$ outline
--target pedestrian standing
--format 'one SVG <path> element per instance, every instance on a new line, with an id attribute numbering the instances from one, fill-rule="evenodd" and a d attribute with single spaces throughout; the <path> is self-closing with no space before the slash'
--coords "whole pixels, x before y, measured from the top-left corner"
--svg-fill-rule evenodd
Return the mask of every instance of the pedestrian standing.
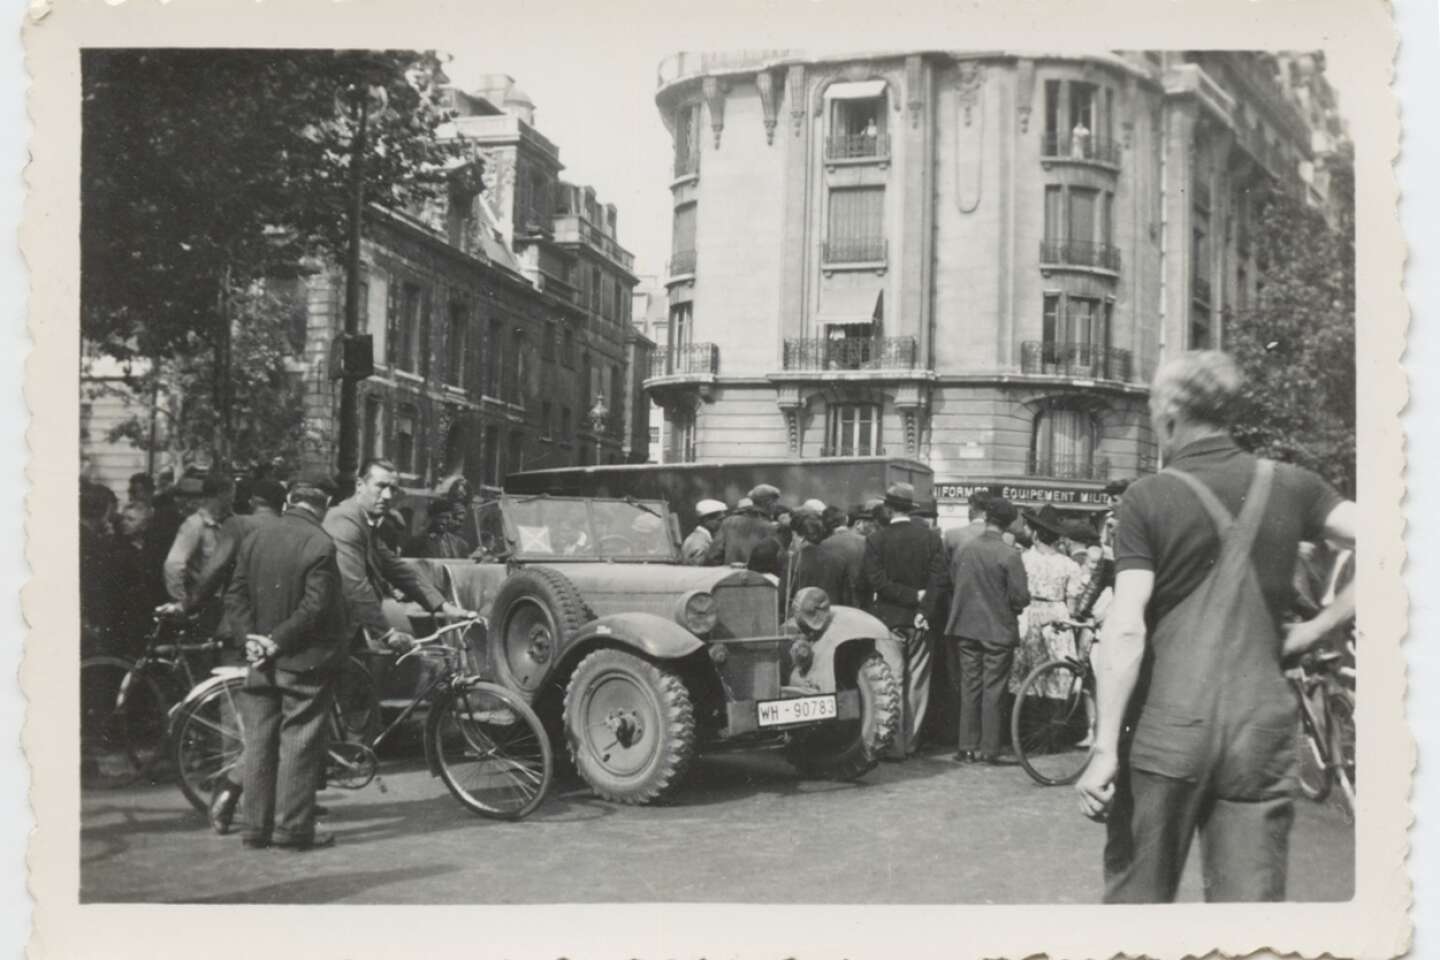
<path id="1" fill-rule="evenodd" d="M 968 524 L 952 527 L 944 531 L 943 535 L 947 564 L 953 567 L 954 558 L 961 548 L 982 535 L 985 529 L 986 508 L 992 496 L 988 490 L 980 489 L 972 492 L 968 500 Z"/>
<path id="2" fill-rule="evenodd" d="M 1058 658 L 1076 658 L 1079 653 L 1074 630 L 1054 627 L 1057 622 L 1069 620 L 1074 613 L 1083 590 L 1081 568 L 1058 548 L 1065 531 L 1065 524 L 1055 507 L 1047 504 L 1039 510 L 1025 512 L 1025 521 L 1033 543 L 1022 555 L 1030 600 L 1021 617 L 1023 624 L 1010 676 L 1010 691 L 1017 693 L 1030 672 L 1042 664 Z M 1062 698 L 1068 694 L 1068 681 L 1063 675 L 1050 674 L 1041 695 L 1048 698 Z"/>
<path id="3" fill-rule="evenodd" d="M 778 528 L 773 516 L 781 498 L 779 489 L 769 484 L 762 484 L 749 491 L 748 498 L 751 502 L 749 506 L 741 506 L 721 523 L 706 554 L 705 563 L 711 565 L 747 564 L 754 548 L 763 541 L 777 536 Z"/>
<path id="4" fill-rule="evenodd" d="M 228 477 L 216 472 L 205 478 L 201 485 L 201 499 L 198 507 L 181 523 L 164 564 L 166 590 L 173 601 L 183 602 L 187 594 L 196 584 L 210 557 L 215 553 L 221 538 L 221 525 L 233 514 L 234 484 Z"/>
<path id="5" fill-rule="evenodd" d="M 945 579 L 943 545 L 934 531 L 911 520 L 916 507 L 913 485 L 898 482 L 887 490 L 884 503 L 890 514 L 889 521 L 867 539 L 864 569 L 866 588 L 874 591 L 873 613 L 889 628 L 902 653 L 903 663 L 890 665 L 903 678 L 902 726 L 891 748 L 890 759 L 904 759 L 918 748 L 917 734 L 929 702 L 932 645 L 929 630 L 930 623 L 936 620 L 934 605 Z"/>
<path id="6" fill-rule="evenodd" d="M 695 505 L 697 525 L 687 536 L 681 547 L 682 560 L 683 564 L 698 566 L 703 564 L 716 532 L 725 518 L 727 507 L 723 502 L 713 499 L 703 499 Z"/>
<path id="7" fill-rule="evenodd" d="M 787 575 L 787 606 L 802 588 L 815 587 L 824 590 L 832 605 L 853 605 L 854 590 L 851 580 L 851 571 L 845 554 L 833 546 L 822 516 L 810 511 L 802 511 L 795 522 L 797 548 L 790 553 Z"/>
<path id="8" fill-rule="evenodd" d="M 315 830 L 315 795 L 322 781 L 327 735 L 326 721 L 333 698 L 338 663 L 344 655 L 350 631 L 341 591 L 336 546 L 320 524 L 330 498 L 324 477 L 306 476 L 294 485 L 288 495 L 289 509 L 283 519 L 257 528 L 242 544 L 226 599 L 228 620 L 247 637 L 246 655 L 250 665 L 240 697 L 240 711 L 246 734 L 242 798 L 243 844 L 251 849 L 276 845 L 299 850 L 330 845 L 335 837 Z"/>
<path id="9" fill-rule="evenodd" d="M 1355 537 L 1355 508 L 1314 473 L 1259 459 L 1239 449 L 1228 430 L 1243 397 L 1243 379 L 1232 359 L 1218 351 L 1197 351 L 1173 359 L 1158 371 L 1150 395 L 1151 425 L 1168 468 L 1126 489 L 1120 509 L 1116 543 L 1117 584 L 1096 665 L 1099 718 L 1094 753 L 1077 786 L 1083 812 L 1108 824 L 1104 860 L 1105 902 L 1168 902 L 1174 899 L 1194 835 L 1199 834 L 1207 901 L 1278 901 L 1285 897 L 1298 705 L 1281 669 L 1284 657 L 1306 651 L 1354 613 L 1353 587 L 1342 590 L 1332 606 L 1284 633 L 1281 622 L 1292 596 L 1291 574 L 1299 542 L 1327 539 L 1349 548 Z"/>
<path id="10" fill-rule="evenodd" d="M 1024 564 L 1018 551 L 1004 541 L 1003 534 L 1014 522 L 1018 512 L 1006 498 L 991 498 L 986 507 L 986 530 L 962 548 L 956 557 L 953 575 L 953 596 L 945 633 L 958 648 L 956 654 L 961 691 L 956 760 L 963 762 L 981 761 L 999 763 L 1004 727 L 1004 698 L 1019 635 L 1017 617 L 1030 601 Z"/>

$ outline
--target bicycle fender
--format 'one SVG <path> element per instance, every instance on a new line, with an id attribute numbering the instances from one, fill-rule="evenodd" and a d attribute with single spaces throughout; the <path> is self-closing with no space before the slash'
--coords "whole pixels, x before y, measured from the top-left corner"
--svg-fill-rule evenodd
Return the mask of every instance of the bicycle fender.
<path id="1" fill-rule="evenodd" d="M 636 650 L 652 658 L 666 660 L 683 658 L 703 648 L 704 642 L 674 621 L 651 613 L 636 611 L 603 616 L 587 624 L 579 631 L 571 645 L 571 650 L 583 649 L 597 642 L 610 642 Z"/>
<path id="2" fill-rule="evenodd" d="M 835 661 L 842 648 L 854 643 L 866 644 L 879 652 L 897 679 L 902 676 L 903 655 L 888 627 L 874 616 L 853 607 L 833 606 L 831 623 L 813 643 L 814 661 L 806 677 L 823 691 L 836 690 Z"/>

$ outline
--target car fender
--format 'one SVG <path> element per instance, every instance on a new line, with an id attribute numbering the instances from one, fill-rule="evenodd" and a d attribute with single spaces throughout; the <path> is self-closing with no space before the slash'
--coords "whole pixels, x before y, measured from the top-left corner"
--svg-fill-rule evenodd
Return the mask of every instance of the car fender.
<path id="1" fill-rule="evenodd" d="M 842 657 L 842 651 L 852 644 L 859 644 L 879 652 L 898 681 L 902 674 L 903 654 L 887 626 L 872 615 L 853 607 L 833 606 L 831 621 L 812 644 L 814 659 L 809 671 L 803 677 L 823 691 L 834 691 L 836 687 L 836 661 Z"/>
<path id="2" fill-rule="evenodd" d="M 672 620 L 648 612 L 627 612 L 602 616 L 588 623 L 579 631 L 566 652 L 567 659 L 598 644 L 612 643 L 634 649 L 654 659 L 667 660 L 679 659 L 694 653 L 703 648 L 705 643 L 689 631 Z"/>

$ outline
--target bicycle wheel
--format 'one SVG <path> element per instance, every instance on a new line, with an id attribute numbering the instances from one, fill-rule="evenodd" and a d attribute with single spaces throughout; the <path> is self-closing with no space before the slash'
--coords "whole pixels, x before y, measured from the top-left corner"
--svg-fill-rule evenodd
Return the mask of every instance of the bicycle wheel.
<path id="1" fill-rule="evenodd" d="M 238 766 L 243 755 L 244 737 L 237 696 L 244 683 L 244 676 L 226 679 L 183 708 L 174 723 L 173 753 L 178 783 L 183 794 L 198 811 L 205 813 L 211 796 L 220 778 L 228 776 L 238 782 L 240 772 Z"/>
<path id="2" fill-rule="evenodd" d="M 131 662 L 120 657 L 96 656 L 82 660 L 80 676 L 82 787 L 89 789 L 125 786 L 136 781 L 154 765 L 164 748 L 166 714 L 163 694 L 155 680 L 147 674 L 136 673 Z"/>
<path id="3" fill-rule="evenodd" d="M 364 737 L 372 732 L 371 727 L 380 720 L 378 687 L 369 669 L 356 657 L 348 657 L 341 667 L 336 685 L 335 701 L 341 727 L 346 734 Z"/>
<path id="4" fill-rule="evenodd" d="M 1329 796 L 1333 780 L 1331 770 L 1331 740 L 1328 733 L 1330 725 L 1327 699 L 1320 688 L 1316 687 L 1301 699 L 1299 725 L 1297 783 L 1302 795 L 1313 801 L 1322 802 Z"/>
<path id="5" fill-rule="evenodd" d="M 1354 694 L 1345 688 L 1337 687 L 1329 691 L 1326 699 L 1329 718 L 1329 750 L 1332 764 L 1333 782 L 1339 788 L 1336 794 L 1337 801 L 1347 818 L 1354 818 L 1356 784 L 1355 751 Z"/>
<path id="6" fill-rule="evenodd" d="M 551 744 L 537 715 L 517 694 L 493 684 L 477 681 L 459 681 L 432 707 L 425 728 L 427 754 L 438 761 L 438 773 L 455 798 L 474 813 L 497 819 L 518 820 L 528 815 L 541 804 L 549 787 L 553 771 Z"/>
<path id="7" fill-rule="evenodd" d="M 1012 743 L 1022 766 L 1035 781 L 1043 785 L 1060 785 L 1073 783 L 1085 768 L 1089 758 L 1088 740 L 1092 737 L 1091 723 L 1095 710 L 1085 668 L 1072 660 L 1054 660 L 1039 666 L 1027 676 L 1016 698 L 1011 719 Z"/>

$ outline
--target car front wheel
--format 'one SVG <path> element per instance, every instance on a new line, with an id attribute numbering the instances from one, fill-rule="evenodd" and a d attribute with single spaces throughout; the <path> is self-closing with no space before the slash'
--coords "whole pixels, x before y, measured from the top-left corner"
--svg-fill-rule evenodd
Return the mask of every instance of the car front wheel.
<path id="1" fill-rule="evenodd" d="M 890 745 L 898 729 L 900 694 L 895 678 L 879 654 L 872 653 L 861 659 L 848 677 L 840 677 L 840 689 L 858 689 L 862 714 L 856 719 L 830 722 L 826 725 L 793 733 L 787 748 L 787 756 L 802 774 L 812 777 L 837 780 L 852 780 L 864 775 L 877 764 L 881 755 Z"/>
<path id="2" fill-rule="evenodd" d="M 569 752 L 578 771 L 599 796 L 616 802 L 639 805 L 664 801 L 679 786 L 694 756 L 696 736 L 694 714 L 689 692 L 678 676 L 659 665 L 622 650 L 606 649 L 589 654 L 576 668 L 565 694 L 564 717 Z"/>

